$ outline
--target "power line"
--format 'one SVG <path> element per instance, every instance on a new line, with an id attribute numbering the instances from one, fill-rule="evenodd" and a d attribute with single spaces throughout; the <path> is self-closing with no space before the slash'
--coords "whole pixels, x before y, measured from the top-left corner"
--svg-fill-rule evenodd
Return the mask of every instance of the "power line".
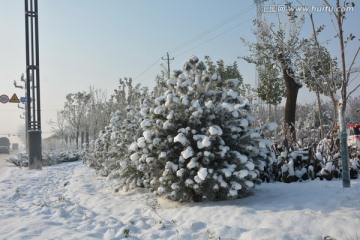
<path id="1" fill-rule="evenodd" d="M 232 21 L 246 13 L 254 7 L 254 4 L 251 5 L 241 11 L 222 21 L 216 25 L 201 33 L 187 41 L 179 45 L 170 51 L 170 53 L 173 53 L 182 49 L 196 41 L 208 35 L 218 29 L 222 27 L 228 23 Z"/>
<path id="2" fill-rule="evenodd" d="M 203 32 L 199 34 L 187 41 L 181 44 L 174 48 L 170 51 L 167 53 L 173 53 L 182 49 L 188 46 L 194 42 L 206 36 L 222 27 L 228 23 L 234 20 L 243 15 L 252 9 L 255 5 L 253 4 L 236 13 L 230 17 L 222 21 L 214 26 Z M 181 55 L 192 50 L 201 46 L 223 35 L 228 32 L 229 32 L 243 24 L 249 21 L 248 19 L 247 21 L 240 24 L 222 33 L 217 35 L 202 43 L 190 49 L 175 56 L 176 57 Z M 138 80 L 143 74 L 147 72 L 152 68 L 160 61 L 166 59 L 160 58 L 161 59 L 158 58 L 148 67 L 138 75 L 134 78 L 134 80 Z M 168 69 L 169 71 L 169 66 Z"/>
<path id="3" fill-rule="evenodd" d="M 189 49 L 176 55 L 175 57 L 177 57 L 193 50 L 217 38 L 222 36 L 227 33 L 243 25 L 244 24 L 253 20 L 253 18 L 251 18 L 247 20 L 229 29 L 228 30 L 221 33 L 209 39 L 208 40 Z"/>
<path id="4" fill-rule="evenodd" d="M 157 60 L 156 58 L 156 62 L 155 60 L 151 65 L 138 75 L 134 78 L 134 80 L 139 78 L 141 76 L 146 72 L 152 68 L 154 66 L 160 61 L 163 59 L 159 58 Z"/>
<path id="5" fill-rule="evenodd" d="M 160 66 L 156 68 L 157 69 L 153 71 L 144 77 L 144 79 L 147 79 L 156 75 L 156 73 L 159 73 L 160 72 L 162 68 Z"/>

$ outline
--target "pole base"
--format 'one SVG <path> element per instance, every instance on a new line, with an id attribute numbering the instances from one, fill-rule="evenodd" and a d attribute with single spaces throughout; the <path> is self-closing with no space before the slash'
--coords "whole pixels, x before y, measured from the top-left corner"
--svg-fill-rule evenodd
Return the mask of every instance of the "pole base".
<path id="1" fill-rule="evenodd" d="M 42 168 L 42 145 L 41 130 L 29 130 L 28 133 L 28 145 L 29 169 L 34 169 L 41 170 Z"/>

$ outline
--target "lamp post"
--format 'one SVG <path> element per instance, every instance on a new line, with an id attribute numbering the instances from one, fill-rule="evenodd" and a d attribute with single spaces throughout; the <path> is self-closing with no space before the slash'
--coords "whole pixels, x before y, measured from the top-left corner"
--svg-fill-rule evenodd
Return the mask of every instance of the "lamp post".
<path id="1" fill-rule="evenodd" d="M 27 111 L 28 147 L 29 165 L 29 169 L 42 169 L 42 150 L 41 127 L 40 91 L 39 54 L 39 45 L 38 22 L 38 0 L 25 0 L 25 29 L 26 51 L 26 95 Z"/>

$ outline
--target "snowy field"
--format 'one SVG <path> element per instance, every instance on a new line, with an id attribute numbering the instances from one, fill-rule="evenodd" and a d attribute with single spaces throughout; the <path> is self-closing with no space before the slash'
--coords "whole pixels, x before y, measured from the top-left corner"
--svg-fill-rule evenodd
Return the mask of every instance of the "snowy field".
<path id="1" fill-rule="evenodd" d="M 94 171 L 85 166 L 80 162 L 67 163 L 44 168 L 40 171 L 15 167 L 5 162 L 5 155 L 1 155 L 0 180 L 0 239 L 108 239 L 210 239 L 272 239 L 315 239 L 323 239 L 327 235 L 339 240 L 351 240 L 360 239 L 360 180 L 353 180 L 351 189 L 343 189 L 340 181 L 312 181 L 288 184 L 279 183 L 258 185 L 251 195 L 245 198 L 231 201 L 183 204 L 162 199 L 158 199 L 146 192 L 123 193 L 114 191 L 110 183 L 96 176 Z"/>

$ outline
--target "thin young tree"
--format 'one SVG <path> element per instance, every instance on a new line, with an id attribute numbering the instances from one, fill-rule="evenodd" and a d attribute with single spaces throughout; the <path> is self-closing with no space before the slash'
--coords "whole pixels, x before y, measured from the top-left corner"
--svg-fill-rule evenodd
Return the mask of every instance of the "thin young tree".
<path id="1" fill-rule="evenodd" d="M 340 90 L 340 99 L 338 103 L 338 114 L 340 130 L 340 147 L 342 163 L 342 183 L 344 188 L 349 188 L 351 184 L 350 183 L 349 160 L 348 148 L 347 139 L 346 122 L 345 115 L 346 111 L 347 101 L 350 95 L 356 91 L 360 86 L 360 84 L 356 85 L 348 94 L 348 88 L 351 81 L 350 75 L 352 71 L 352 69 L 360 51 L 360 46 L 358 46 L 354 54 L 350 64 L 347 69 L 346 62 L 346 48 L 351 41 L 359 40 L 351 33 L 349 33 L 348 37 L 344 37 L 344 23 L 346 19 L 346 9 L 350 7 L 354 8 L 356 3 L 345 0 L 341 6 L 340 0 L 336 0 L 335 5 L 330 4 L 328 0 L 323 0 L 324 4 L 326 4 L 329 8 L 333 10 L 331 14 L 335 19 L 338 41 L 339 39 L 340 55 L 341 76 L 342 78 Z"/>

